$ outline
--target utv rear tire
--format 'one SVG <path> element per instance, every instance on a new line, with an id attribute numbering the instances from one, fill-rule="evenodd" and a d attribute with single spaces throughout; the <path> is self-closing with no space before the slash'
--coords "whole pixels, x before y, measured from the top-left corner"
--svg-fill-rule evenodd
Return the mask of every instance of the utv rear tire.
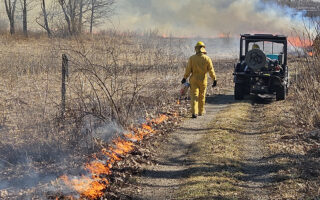
<path id="1" fill-rule="evenodd" d="M 276 93 L 276 100 L 278 101 L 285 100 L 286 96 L 287 93 L 286 88 L 285 86 L 281 86 L 277 88 Z"/>
<path id="2" fill-rule="evenodd" d="M 244 84 L 246 85 L 243 85 L 243 95 L 245 96 L 246 95 L 250 95 L 250 86 L 248 84 Z"/>
<path id="3" fill-rule="evenodd" d="M 243 100 L 244 94 L 244 89 L 242 85 L 240 84 L 235 84 L 234 93 L 234 99 L 237 100 Z"/>

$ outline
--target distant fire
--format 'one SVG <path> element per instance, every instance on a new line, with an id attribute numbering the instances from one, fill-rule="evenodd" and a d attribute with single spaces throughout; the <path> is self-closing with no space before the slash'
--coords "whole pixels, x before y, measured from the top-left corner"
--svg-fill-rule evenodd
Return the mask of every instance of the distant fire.
<path id="1" fill-rule="evenodd" d="M 288 40 L 289 44 L 290 44 L 295 47 L 297 47 L 304 48 L 309 47 L 313 45 L 313 42 L 312 41 L 308 39 L 304 39 L 299 37 L 288 37 Z"/>
<path id="2" fill-rule="evenodd" d="M 96 199 L 103 196 L 105 191 L 109 185 L 108 177 L 112 172 L 112 168 L 115 163 L 120 160 L 134 149 L 134 142 L 140 141 L 146 136 L 151 134 L 155 132 L 151 126 L 162 123 L 170 118 L 165 115 L 161 115 L 157 118 L 151 119 L 146 119 L 147 122 L 141 125 L 140 128 L 132 128 L 131 132 L 125 133 L 123 139 L 122 137 L 118 137 L 112 141 L 112 145 L 108 148 L 102 149 L 101 155 L 107 156 L 105 160 L 98 159 L 96 155 L 93 155 L 94 160 L 88 163 L 86 163 L 85 168 L 89 173 L 89 175 L 85 175 L 81 177 L 73 177 L 71 178 L 65 175 L 61 176 L 60 179 L 63 180 L 66 185 L 70 187 L 76 191 L 84 197 L 91 199 Z M 178 116 L 175 113 L 174 117 Z"/>
<path id="3" fill-rule="evenodd" d="M 224 39 L 227 38 L 227 39 L 231 37 L 230 33 L 220 33 L 218 36 L 218 38 Z"/>
<path id="4" fill-rule="evenodd" d="M 164 33 L 159 35 L 159 36 L 165 39 L 168 38 L 187 39 L 197 39 L 198 37 L 199 36 L 191 35 L 168 35 Z M 223 39 L 236 38 L 235 35 L 230 34 L 232 33 L 221 33 L 219 34 L 215 34 L 211 36 L 207 36 L 204 38 L 211 39 Z"/>

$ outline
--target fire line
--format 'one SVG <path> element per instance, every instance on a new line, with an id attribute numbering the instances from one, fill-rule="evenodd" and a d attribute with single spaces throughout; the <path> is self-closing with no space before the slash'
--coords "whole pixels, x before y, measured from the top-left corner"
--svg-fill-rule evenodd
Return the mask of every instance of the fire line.
<path id="1" fill-rule="evenodd" d="M 68 186 L 77 192 L 83 197 L 91 199 L 96 199 L 103 196 L 105 191 L 109 185 L 108 175 L 112 174 L 112 168 L 115 163 L 121 160 L 124 156 L 133 151 L 134 147 L 134 143 L 143 140 L 144 137 L 151 134 L 155 132 L 152 127 L 152 125 L 160 124 L 169 119 L 169 117 L 163 114 L 158 117 L 153 119 L 147 119 L 146 123 L 142 124 L 140 128 L 135 128 L 131 130 L 131 132 L 122 134 L 125 137 L 118 137 L 112 140 L 112 145 L 107 149 L 105 148 L 100 152 L 108 158 L 105 161 L 98 159 L 95 153 L 92 157 L 95 159 L 90 162 L 85 164 L 85 168 L 89 173 L 89 175 L 84 175 L 80 177 L 73 177 L 71 178 L 65 175 L 61 176 L 60 179 Z M 176 117 L 176 115 L 173 116 Z"/>

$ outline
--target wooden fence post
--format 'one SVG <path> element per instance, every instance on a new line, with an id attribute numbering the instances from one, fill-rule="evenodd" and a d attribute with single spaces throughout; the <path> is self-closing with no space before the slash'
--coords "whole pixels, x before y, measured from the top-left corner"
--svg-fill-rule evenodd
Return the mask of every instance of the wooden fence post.
<path id="1" fill-rule="evenodd" d="M 61 83 L 62 81 L 61 92 L 61 118 L 64 119 L 66 103 L 66 78 L 68 75 L 68 58 L 66 54 L 62 54 L 62 76 Z"/>

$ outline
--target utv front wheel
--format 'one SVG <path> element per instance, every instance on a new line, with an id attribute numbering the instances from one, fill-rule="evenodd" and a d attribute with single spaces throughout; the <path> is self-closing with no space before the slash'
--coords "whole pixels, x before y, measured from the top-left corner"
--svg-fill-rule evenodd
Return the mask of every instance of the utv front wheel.
<path id="1" fill-rule="evenodd" d="M 285 86 L 279 86 L 276 91 L 276 100 L 278 101 L 285 100 L 286 96 L 287 93 L 286 88 Z"/>
<path id="2" fill-rule="evenodd" d="M 240 84 L 235 84 L 234 92 L 234 96 L 235 100 L 242 100 L 244 96 L 244 89 L 242 85 Z"/>

